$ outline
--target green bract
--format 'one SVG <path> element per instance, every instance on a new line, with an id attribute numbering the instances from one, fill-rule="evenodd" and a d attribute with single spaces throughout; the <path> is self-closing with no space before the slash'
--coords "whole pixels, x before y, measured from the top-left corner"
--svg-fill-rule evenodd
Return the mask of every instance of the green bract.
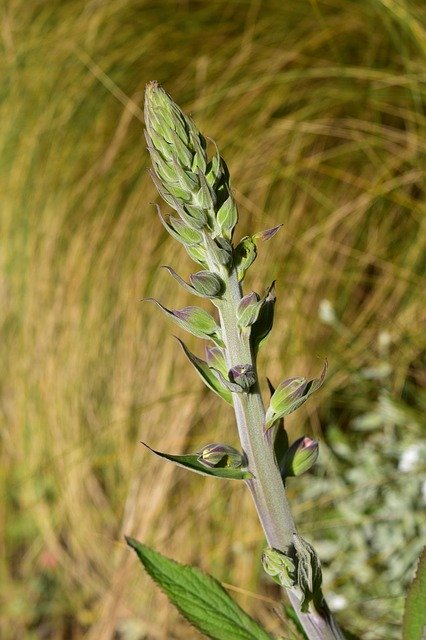
<path id="1" fill-rule="evenodd" d="M 212 160 L 208 158 L 206 141 L 192 120 L 182 112 L 163 88 L 156 81 L 146 85 L 145 108 L 146 139 L 153 166 L 151 174 L 159 192 L 168 204 L 175 209 L 184 223 L 193 230 L 206 230 L 230 240 L 238 218 L 237 208 L 230 190 L 228 169 L 217 151 Z"/>

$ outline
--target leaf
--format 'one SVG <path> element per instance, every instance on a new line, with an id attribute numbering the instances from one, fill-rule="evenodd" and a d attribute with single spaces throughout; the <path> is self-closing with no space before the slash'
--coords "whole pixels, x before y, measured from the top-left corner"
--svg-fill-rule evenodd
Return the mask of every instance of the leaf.
<path id="1" fill-rule="evenodd" d="M 218 581 L 211 576 L 194 567 L 177 563 L 136 540 L 126 537 L 127 544 L 136 551 L 139 559 L 150 576 L 160 587 L 183 616 L 194 626 L 205 635 L 213 640 L 272 640 L 271 636 L 254 620 L 245 613 L 233 600 Z"/>
<path id="2" fill-rule="evenodd" d="M 145 443 L 141 443 L 153 453 L 160 457 L 172 462 L 182 467 L 203 475 L 227 479 L 248 480 L 254 477 L 250 472 L 243 468 L 211 467 L 206 466 L 199 461 L 199 453 L 182 455 L 177 455 L 167 454 L 153 449 Z"/>
<path id="3" fill-rule="evenodd" d="M 426 601 L 426 547 L 424 547 L 419 560 L 415 576 L 408 590 L 405 605 L 405 609 L 403 619 L 403 640 L 424 640 L 426 629 L 426 609 L 425 605 Z"/>
<path id="4" fill-rule="evenodd" d="M 193 354 L 179 338 L 177 339 L 187 357 L 196 370 L 199 375 L 206 385 L 209 388 L 231 405 L 233 405 L 232 396 L 231 392 L 226 388 L 222 384 L 214 372 L 208 365 L 207 363 Z"/>

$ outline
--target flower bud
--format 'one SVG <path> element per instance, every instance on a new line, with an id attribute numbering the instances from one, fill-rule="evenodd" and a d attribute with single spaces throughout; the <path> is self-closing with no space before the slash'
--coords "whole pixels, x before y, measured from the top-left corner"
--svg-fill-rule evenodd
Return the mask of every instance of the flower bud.
<path id="1" fill-rule="evenodd" d="M 243 281 L 246 272 L 257 257 L 257 249 L 256 244 L 252 237 L 248 236 L 245 236 L 236 247 L 234 253 L 237 270 L 238 280 Z"/>
<path id="2" fill-rule="evenodd" d="M 240 468 L 244 466 L 246 462 L 244 455 L 230 445 L 226 445 L 219 443 L 213 443 L 205 446 L 200 452 L 197 460 L 202 464 L 208 467 L 213 468 L 221 467 L 222 468 Z"/>
<path id="3" fill-rule="evenodd" d="M 208 297 L 218 297 L 223 291 L 224 285 L 221 279 L 215 274 L 208 271 L 200 271 L 190 276 L 190 281 L 195 290 L 201 295 Z"/>
<path id="4" fill-rule="evenodd" d="M 252 292 L 242 298 L 237 309 L 237 320 L 239 328 L 245 328 L 254 324 L 258 317 L 262 304 L 259 300 L 259 294 Z"/>
<path id="5" fill-rule="evenodd" d="M 325 361 L 320 377 L 310 380 L 303 377 L 296 377 L 287 379 L 281 382 L 272 396 L 266 414 L 265 428 L 267 429 L 279 418 L 288 415 L 296 410 L 317 390 L 321 387 L 325 378 L 327 371 L 327 361 Z"/>
<path id="6" fill-rule="evenodd" d="M 280 470 L 283 477 L 295 476 L 299 476 L 310 469 L 313 466 L 317 459 L 319 454 L 319 445 L 317 441 L 305 436 L 298 439 L 288 448 L 282 459 L 280 466 Z"/>
<path id="7" fill-rule="evenodd" d="M 251 364 L 246 364 L 244 365 L 236 365 L 229 370 L 228 375 L 230 382 L 238 385 L 242 390 L 247 391 L 255 384 L 256 380 L 256 374 L 254 368 Z"/>
<path id="8" fill-rule="evenodd" d="M 294 581 L 295 569 L 295 563 L 291 558 L 280 551 L 272 548 L 266 548 L 262 555 L 262 563 L 264 571 L 273 578 L 273 580 L 282 586 L 289 588 L 293 587 L 295 580 Z"/>
<path id="9" fill-rule="evenodd" d="M 221 235 L 226 239 L 231 240 L 234 228 L 238 220 L 238 214 L 236 204 L 234 199 L 230 194 L 217 212 L 216 218 L 216 222 Z"/>

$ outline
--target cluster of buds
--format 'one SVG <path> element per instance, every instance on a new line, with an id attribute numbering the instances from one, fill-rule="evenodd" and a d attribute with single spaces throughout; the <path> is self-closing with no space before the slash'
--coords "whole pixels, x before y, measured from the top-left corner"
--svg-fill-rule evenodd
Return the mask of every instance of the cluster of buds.
<path id="1" fill-rule="evenodd" d="M 161 196 L 178 213 L 179 218 L 173 217 L 165 218 L 160 215 L 162 221 L 167 230 L 184 245 L 191 258 L 203 266 L 207 266 L 205 244 L 206 236 L 212 240 L 210 244 L 220 265 L 229 265 L 232 260 L 232 248 L 230 242 L 238 219 L 237 206 L 231 193 L 227 166 L 217 151 L 209 160 L 206 141 L 189 116 L 184 115 L 167 93 L 155 81 L 147 85 L 145 105 L 146 140 L 153 165 L 152 178 Z"/>

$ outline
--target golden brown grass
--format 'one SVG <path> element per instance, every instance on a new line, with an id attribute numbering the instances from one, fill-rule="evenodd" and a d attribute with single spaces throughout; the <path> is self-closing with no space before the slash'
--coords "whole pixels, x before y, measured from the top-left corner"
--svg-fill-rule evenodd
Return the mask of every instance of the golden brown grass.
<path id="1" fill-rule="evenodd" d="M 171 336 L 173 330 L 152 306 L 139 301 L 151 294 L 173 307 L 189 302 L 158 266 L 171 263 L 186 275 L 191 267 L 181 250 L 163 231 L 150 204 L 157 198 L 146 172 L 147 157 L 142 136 L 141 105 L 145 82 L 156 77 L 195 118 L 202 131 L 216 140 L 229 165 L 241 216 L 240 234 L 283 223 L 282 233 L 261 251 L 250 285 L 260 291 L 274 277 L 278 282 L 277 321 L 261 360 L 271 378 L 318 371 L 318 356 L 328 355 L 332 372 L 318 401 L 323 404 L 345 385 L 350 372 L 374 362 L 377 337 L 384 329 L 391 334 L 396 396 L 425 345 L 421 328 L 424 300 L 425 207 L 422 192 L 425 164 L 424 69 L 426 42 L 422 2 L 370 1 L 185 1 L 112 0 L 108 2 L 8 0 L 0 8 L 1 44 L 0 147 L 1 239 L 1 394 L 0 635 L 6 640 L 29 638 L 110 640 L 196 638 L 136 565 L 123 543 L 124 532 L 139 538 L 177 559 L 196 563 L 226 582 L 247 590 L 238 599 L 278 634 L 279 624 L 266 595 L 256 562 L 263 538 L 244 486 L 202 479 L 151 458 L 138 442 L 142 439 L 165 451 L 180 452 L 220 438 L 236 444 L 232 415 L 194 379 Z M 320 300 L 330 299 L 346 328 L 338 337 L 317 320 Z M 308 417 L 315 434 L 319 431 L 315 402 L 290 425 L 298 432 Z"/>

